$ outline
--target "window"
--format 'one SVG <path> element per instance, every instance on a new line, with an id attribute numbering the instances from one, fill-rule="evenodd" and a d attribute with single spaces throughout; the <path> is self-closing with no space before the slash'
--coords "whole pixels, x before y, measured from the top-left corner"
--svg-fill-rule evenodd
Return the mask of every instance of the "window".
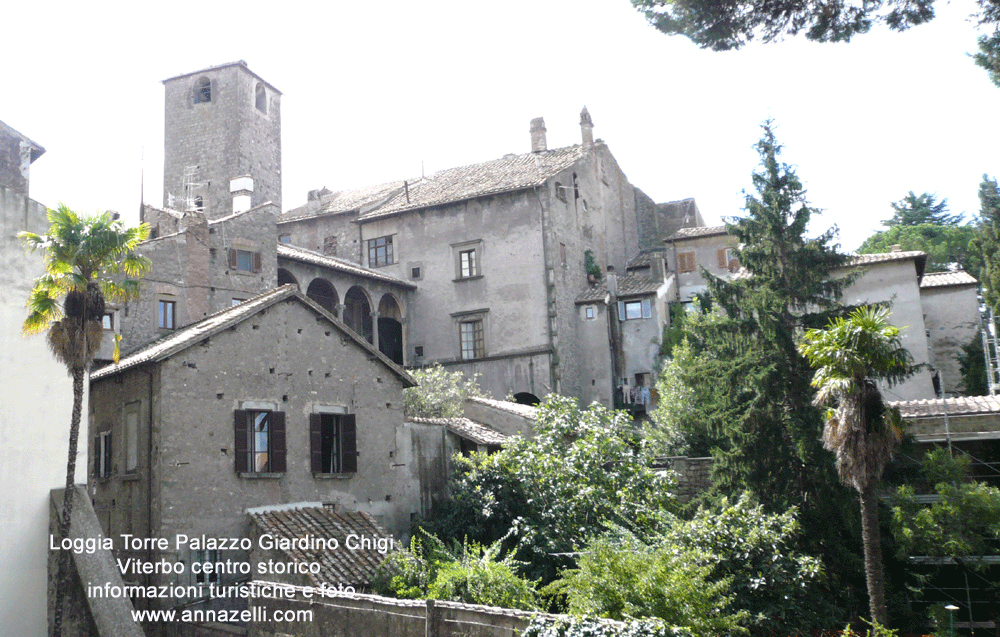
<path id="1" fill-rule="evenodd" d="M 357 432 L 355 415 L 351 414 L 319 413 L 310 415 L 311 470 L 315 473 L 348 474 L 357 472 Z"/>
<path id="2" fill-rule="evenodd" d="M 726 248 L 718 250 L 718 267 L 726 269 L 731 273 L 734 273 L 738 271 L 740 266 L 739 261 L 736 255 L 736 248 Z"/>
<path id="3" fill-rule="evenodd" d="M 257 109 L 263 113 L 267 113 L 267 99 L 266 90 L 262 83 L 257 83 L 255 91 L 255 104 Z"/>
<path id="4" fill-rule="evenodd" d="M 470 360 L 485 357 L 485 351 L 483 322 L 480 318 L 476 320 L 466 321 L 459 323 L 460 331 L 460 348 L 462 360 Z"/>
<path id="5" fill-rule="evenodd" d="M 204 565 L 221 563 L 220 554 L 219 549 L 194 550 L 194 555 L 193 562 Z M 210 567 L 208 568 L 199 568 L 195 576 L 198 584 L 219 583 L 219 575 L 215 568 Z"/>
<path id="6" fill-rule="evenodd" d="M 394 264 L 392 236 L 385 236 L 367 241 L 368 249 L 368 263 L 369 267 L 377 267 Z"/>
<path id="7" fill-rule="evenodd" d="M 139 411 L 141 403 L 136 402 L 126 405 L 125 422 L 125 465 L 124 469 L 126 473 L 131 473 L 136 471 L 138 467 L 138 433 Z"/>
<path id="8" fill-rule="evenodd" d="M 476 258 L 477 254 L 476 249 L 463 250 L 459 252 L 460 272 L 460 278 L 468 278 L 479 275 L 479 272 Z"/>
<path id="9" fill-rule="evenodd" d="M 567 252 L 565 243 L 560 243 L 560 261 L 562 266 L 567 266 Z"/>
<path id="10" fill-rule="evenodd" d="M 279 234 L 278 241 L 281 243 L 287 244 L 291 243 L 291 235 L 287 233 Z"/>
<path id="11" fill-rule="evenodd" d="M 483 242 L 480 240 L 473 241 L 465 241 L 461 243 L 452 244 L 453 256 L 455 267 L 455 281 L 459 280 L 477 278 L 483 275 Z"/>
<path id="12" fill-rule="evenodd" d="M 285 414 L 282 412 L 260 409 L 235 410 L 235 436 L 236 472 L 241 473 L 282 473 L 286 471 L 285 427 Z"/>
<path id="13" fill-rule="evenodd" d="M 678 269 L 680 273 L 691 272 L 695 271 L 697 266 L 694 250 L 686 252 L 678 253 L 677 257 L 678 263 Z"/>
<path id="14" fill-rule="evenodd" d="M 585 315 L 586 319 L 591 320 L 596 318 L 596 309 L 593 305 L 589 305 L 585 307 Z"/>
<path id="15" fill-rule="evenodd" d="M 244 272 L 259 273 L 262 268 L 262 262 L 261 253 L 239 248 L 233 248 L 229 250 L 229 267 L 233 270 Z"/>
<path id="16" fill-rule="evenodd" d="M 231 307 L 235 307 L 247 299 L 236 298 L 233 298 L 232 300 L 231 298 Z"/>
<path id="17" fill-rule="evenodd" d="M 176 302 L 168 300 L 159 300 L 158 324 L 159 328 L 172 330 L 176 328 L 175 315 Z"/>
<path id="18" fill-rule="evenodd" d="M 94 440 L 94 475 L 98 478 L 106 478 L 111 475 L 112 465 L 112 439 L 110 430 L 97 435 Z"/>
<path id="19" fill-rule="evenodd" d="M 618 308 L 619 320 L 621 321 L 651 318 L 651 302 L 649 298 L 645 299 L 630 301 L 618 301 Z"/>
<path id="20" fill-rule="evenodd" d="M 421 268 L 419 267 L 413 267 L 411 270 L 411 278 L 416 279 L 420 279 L 421 277 Z"/>
<path id="21" fill-rule="evenodd" d="M 565 203 L 567 202 L 566 193 L 565 195 L 566 187 L 559 182 L 555 182 L 555 193 L 557 198 L 561 201 Z"/>
<path id="22" fill-rule="evenodd" d="M 102 326 L 103 330 L 108 331 L 114 331 L 114 312 L 105 312 L 102 318 Z"/>
<path id="23" fill-rule="evenodd" d="M 424 350 L 423 346 L 415 346 L 414 351 L 416 357 L 422 357 L 424 354 Z"/>
<path id="24" fill-rule="evenodd" d="M 195 104 L 202 103 L 207 103 L 211 102 L 212 95 L 211 94 L 211 81 L 207 78 L 201 78 L 197 83 L 195 88 L 194 101 Z"/>

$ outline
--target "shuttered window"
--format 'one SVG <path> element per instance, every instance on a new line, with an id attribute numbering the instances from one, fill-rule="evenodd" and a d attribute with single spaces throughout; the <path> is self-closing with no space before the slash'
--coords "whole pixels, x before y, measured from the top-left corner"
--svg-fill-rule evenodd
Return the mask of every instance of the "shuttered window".
<path id="1" fill-rule="evenodd" d="M 356 473 L 357 469 L 356 426 L 356 419 L 354 414 L 324 414 L 310 414 L 310 456 L 311 472 L 316 473 L 343 474 Z"/>
<path id="2" fill-rule="evenodd" d="M 237 473 L 282 473 L 286 471 L 286 451 L 285 418 L 284 412 L 264 410 L 235 410 L 234 415 L 235 457 L 235 469 Z"/>
<path id="3" fill-rule="evenodd" d="M 112 468 L 112 440 L 111 431 L 103 432 L 94 438 L 94 473 L 95 477 L 100 478 L 110 477 Z"/>
<path id="4" fill-rule="evenodd" d="M 235 248 L 231 248 L 228 252 L 229 267 L 233 270 L 245 272 L 259 273 L 262 269 L 262 257 L 260 252 L 253 251 Z"/>
<path id="5" fill-rule="evenodd" d="M 689 251 L 677 254 L 679 272 L 683 273 L 695 271 L 696 267 L 695 251 Z"/>

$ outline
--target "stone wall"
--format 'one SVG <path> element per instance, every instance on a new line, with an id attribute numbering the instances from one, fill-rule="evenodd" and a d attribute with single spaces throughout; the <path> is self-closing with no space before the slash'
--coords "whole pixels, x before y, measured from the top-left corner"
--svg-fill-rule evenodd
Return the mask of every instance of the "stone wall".
<path id="1" fill-rule="evenodd" d="M 924 313 L 925 327 L 929 335 L 930 361 L 935 370 L 940 373 L 945 396 L 963 395 L 965 386 L 960 367 L 959 358 L 963 353 L 962 348 L 977 338 L 980 321 L 977 294 L 977 288 L 975 284 L 963 286 L 945 286 L 924 288 L 920 288 L 920 298 Z"/>

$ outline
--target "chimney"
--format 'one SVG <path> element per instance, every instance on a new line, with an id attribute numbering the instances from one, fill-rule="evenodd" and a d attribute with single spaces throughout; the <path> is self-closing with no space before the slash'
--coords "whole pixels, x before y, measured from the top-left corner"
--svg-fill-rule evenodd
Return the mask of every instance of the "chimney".
<path id="1" fill-rule="evenodd" d="M 539 153 L 547 150 L 546 139 L 546 128 L 542 116 L 531 120 L 530 130 L 531 136 L 531 149 L 533 153 Z"/>
<path id="2" fill-rule="evenodd" d="M 247 175 L 230 179 L 230 192 L 233 197 L 233 213 L 245 212 L 251 208 L 251 197 L 254 190 L 254 181 L 252 177 Z"/>
<path id="3" fill-rule="evenodd" d="M 666 280 L 666 271 L 664 258 L 654 254 L 650 262 L 651 264 L 651 274 L 654 281 L 658 282 L 662 282 Z"/>
<path id="4" fill-rule="evenodd" d="M 593 123 L 588 110 L 585 105 L 581 112 L 581 117 L 580 122 L 582 137 L 582 142 L 585 147 L 592 146 L 594 142 L 593 135 Z"/>
<path id="5" fill-rule="evenodd" d="M 612 301 L 616 300 L 618 295 L 617 275 L 614 266 L 608 265 L 606 269 L 606 287 L 610 296 Z"/>
<path id="6" fill-rule="evenodd" d="M 890 252 L 893 253 L 897 253 L 902 251 L 901 245 L 899 244 L 895 244 L 890 247 Z"/>

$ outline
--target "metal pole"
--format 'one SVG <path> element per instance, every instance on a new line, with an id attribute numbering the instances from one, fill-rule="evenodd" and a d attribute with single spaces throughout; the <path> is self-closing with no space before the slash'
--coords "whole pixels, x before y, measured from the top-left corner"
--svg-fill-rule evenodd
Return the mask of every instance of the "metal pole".
<path id="1" fill-rule="evenodd" d="M 954 605 L 948 605 L 944 607 L 949 613 L 950 637 L 954 637 L 954 611 L 958 611 L 958 607 Z"/>

